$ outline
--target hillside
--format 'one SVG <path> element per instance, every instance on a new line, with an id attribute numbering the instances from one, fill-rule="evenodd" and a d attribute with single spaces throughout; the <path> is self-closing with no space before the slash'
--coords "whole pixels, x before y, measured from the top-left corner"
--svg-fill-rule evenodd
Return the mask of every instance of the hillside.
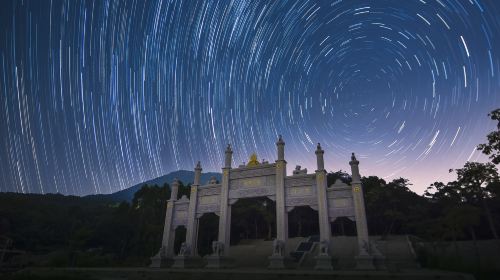
<path id="1" fill-rule="evenodd" d="M 126 201 L 130 202 L 133 198 L 135 193 L 144 185 L 155 185 L 162 186 L 166 183 L 171 184 L 174 180 L 176 178 L 185 184 L 193 183 L 194 175 L 194 171 L 182 170 L 178 170 L 151 180 L 149 180 L 139 184 L 137 184 L 128 188 L 111 194 L 90 195 L 85 197 L 92 199 L 103 199 L 115 201 Z M 201 184 L 205 184 L 213 176 L 220 181 L 221 179 L 221 174 L 214 172 L 209 172 L 201 174 Z"/>

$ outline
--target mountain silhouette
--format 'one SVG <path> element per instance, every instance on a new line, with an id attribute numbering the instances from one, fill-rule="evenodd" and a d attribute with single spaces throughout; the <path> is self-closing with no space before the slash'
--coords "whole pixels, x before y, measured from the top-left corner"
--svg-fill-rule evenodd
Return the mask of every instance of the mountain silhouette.
<path id="1" fill-rule="evenodd" d="M 140 188 L 146 184 L 150 186 L 155 185 L 162 186 L 166 183 L 171 184 L 174 180 L 176 178 L 184 184 L 186 185 L 193 182 L 194 178 L 194 171 L 182 170 L 178 170 L 156 178 L 135 185 L 130 187 L 111 194 L 106 194 L 92 195 L 86 196 L 87 198 L 100 199 L 104 199 L 118 202 L 125 201 L 131 202 L 135 194 Z M 201 185 L 205 184 L 209 181 L 212 176 L 221 182 L 221 173 L 213 172 L 209 172 L 201 174 Z"/>

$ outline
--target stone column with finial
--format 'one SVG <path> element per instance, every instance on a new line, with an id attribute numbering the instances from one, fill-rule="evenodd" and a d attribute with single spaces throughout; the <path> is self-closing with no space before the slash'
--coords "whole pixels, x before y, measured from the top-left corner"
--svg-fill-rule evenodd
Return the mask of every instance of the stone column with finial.
<path id="1" fill-rule="evenodd" d="M 162 244 L 164 245 L 166 257 L 172 257 L 174 254 L 174 242 L 175 234 L 174 230 L 176 230 L 172 227 L 173 221 L 173 217 L 175 205 L 175 201 L 177 201 L 178 191 L 179 187 L 179 183 L 177 178 L 175 178 L 171 186 L 171 194 L 170 199 L 167 203 L 167 211 L 165 219 L 163 238 Z"/>
<path id="2" fill-rule="evenodd" d="M 359 170 L 359 162 L 356 158 L 353 152 L 349 163 L 351 167 L 352 179 L 351 185 L 352 189 L 354 207 L 357 235 L 359 253 L 356 257 L 356 269 L 369 270 L 375 269 L 373 262 L 373 257 L 370 252 L 370 245 L 367 224 L 363 192 Z"/>
<path id="3" fill-rule="evenodd" d="M 278 158 L 276 162 L 276 212 L 277 234 L 277 239 L 285 242 L 288 238 L 288 216 L 285 207 L 285 188 L 286 166 L 287 163 L 284 158 L 284 149 L 285 143 L 280 135 L 276 144 L 277 146 L 277 152 Z"/>
<path id="4" fill-rule="evenodd" d="M 159 267 L 163 266 L 166 259 L 168 258 L 172 258 L 174 254 L 174 240 L 175 234 L 174 230 L 172 226 L 173 222 L 173 217 L 175 202 L 177 199 L 179 184 L 177 179 L 175 179 L 171 186 L 171 194 L 170 198 L 167 202 L 166 213 L 164 224 L 164 228 L 162 238 L 162 243 L 161 248 L 157 255 L 156 255 L 151 258 L 152 262 L 151 267 Z"/>
<path id="5" fill-rule="evenodd" d="M 315 257 L 316 261 L 315 269 L 322 270 L 332 270 L 331 259 L 329 248 L 331 237 L 331 232 L 328 209 L 327 186 L 326 170 L 324 168 L 324 151 L 321 147 L 320 143 L 318 143 L 317 148 L 315 152 L 317 160 L 316 181 L 316 186 L 318 206 L 319 227 L 320 233 L 320 243 L 322 247 L 318 256 Z"/>
<path id="6" fill-rule="evenodd" d="M 320 233 L 320 240 L 323 241 L 325 240 L 329 242 L 331 234 L 328 211 L 326 170 L 324 168 L 324 161 L 323 154 L 324 156 L 324 151 L 321 147 L 320 143 L 318 143 L 317 148 L 315 152 L 317 159 L 316 182 L 318 202 L 319 221 Z"/>
<path id="7" fill-rule="evenodd" d="M 288 237 L 288 214 L 285 207 L 285 188 L 286 166 L 286 162 L 284 158 L 284 149 L 285 143 L 280 134 L 278 140 L 276 143 L 277 149 L 276 172 L 275 182 L 276 204 L 276 239 L 273 243 L 273 254 L 267 258 L 270 260 L 268 268 L 275 269 L 285 269 L 286 244 Z"/>
<path id="8" fill-rule="evenodd" d="M 231 209 L 229 203 L 229 179 L 232 161 L 232 156 L 233 152 L 229 143 L 225 152 L 225 164 L 222 170 L 222 179 L 221 186 L 220 203 L 219 226 L 218 237 L 218 241 L 224 243 L 224 248 L 223 252 L 224 256 L 228 255 L 230 243 L 230 231 L 231 213 Z"/>
<path id="9" fill-rule="evenodd" d="M 200 184 L 200 179 L 202 170 L 200 162 L 198 162 L 194 170 L 195 170 L 194 178 L 194 182 L 191 186 L 188 212 L 187 223 L 186 242 L 192 249 L 190 253 L 192 257 L 193 256 L 197 255 L 196 248 L 197 237 L 196 232 L 197 234 L 197 228 L 196 228 L 198 224 L 196 216 L 196 210 L 198 199 L 198 188 Z"/>

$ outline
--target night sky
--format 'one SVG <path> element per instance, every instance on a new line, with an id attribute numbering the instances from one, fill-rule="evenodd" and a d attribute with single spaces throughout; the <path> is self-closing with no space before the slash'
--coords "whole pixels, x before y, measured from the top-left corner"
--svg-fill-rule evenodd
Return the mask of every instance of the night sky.
<path id="1" fill-rule="evenodd" d="M 0 191 L 73 194 L 110 193 L 178 169 L 193 169 L 199 159 L 205 171 L 221 171 L 226 143 L 231 143 L 234 151 L 233 167 L 248 161 L 250 153 L 256 152 L 260 160 L 275 161 L 278 134 L 283 134 L 289 175 L 296 164 L 314 172 L 316 142 L 323 144 L 327 171 L 349 170 L 350 153 L 356 151 L 362 175 L 377 175 L 387 180 L 402 177 L 410 179 L 414 191 L 421 193 L 432 181 L 453 179 L 448 169 L 461 167 L 468 160 L 486 160 L 475 148 L 495 126 L 486 114 L 500 106 L 500 1 L 495 0 L 281 1 L 97 1 L 1 0 L 0 11 Z"/>

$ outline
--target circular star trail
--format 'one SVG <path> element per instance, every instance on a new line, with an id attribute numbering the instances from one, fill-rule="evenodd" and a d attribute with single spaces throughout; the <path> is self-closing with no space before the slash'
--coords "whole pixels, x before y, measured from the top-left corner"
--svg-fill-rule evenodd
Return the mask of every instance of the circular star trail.
<path id="1" fill-rule="evenodd" d="M 327 171 L 347 170 L 350 152 L 358 153 L 362 175 L 377 175 L 388 180 L 400 177 L 410 178 L 415 191 L 420 192 L 433 181 L 449 179 L 448 169 L 462 166 L 468 160 L 482 160 L 474 146 L 485 141 L 485 136 L 493 127 L 486 114 L 500 105 L 500 5 L 498 1 L 460 0 L 354 1 L 22 1 L 13 0 L 2 3 L 0 42 L 0 191 L 73 194 L 110 193 L 178 169 L 192 169 L 199 159 L 205 171 L 221 169 L 225 145 L 231 142 L 234 152 L 234 166 L 241 164 L 255 151 L 261 160 L 276 160 L 275 142 L 279 133 L 284 137 L 289 171 L 297 164 L 315 171 L 315 143 L 320 142 L 325 150 Z"/>

